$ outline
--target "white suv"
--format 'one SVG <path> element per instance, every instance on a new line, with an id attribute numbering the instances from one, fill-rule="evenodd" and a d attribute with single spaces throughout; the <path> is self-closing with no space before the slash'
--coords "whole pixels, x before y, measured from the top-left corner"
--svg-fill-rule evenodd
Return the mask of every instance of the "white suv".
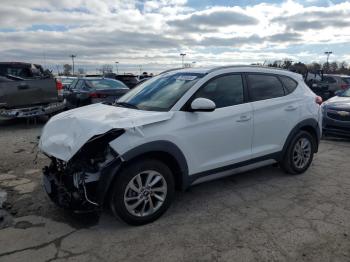
<path id="1" fill-rule="evenodd" d="M 152 222 L 163 214 L 172 202 L 175 189 L 185 189 L 192 185 L 202 182 L 263 166 L 278 163 L 287 173 L 300 174 L 308 169 L 317 150 L 321 134 L 322 116 L 319 105 L 322 101 L 307 87 L 300 75 L 287 71 L 268 68 L 248 66 L 226 66 L 228 67 L 185 69 L 168 71 L 141 84 L 118 100 L 115 105 L 94 104 L 62 113 L 52 118 L 44 127 L 40 141 L 40 149 L 52 160 L 50 166 L 44 167 L 44 184 L 47 192 L 53 201 L 63 207 L 76 210 L 92 210 L 100 209 L 104 203 L 109 203 L 114 213 L 130 224 L 138 225 Z"/>

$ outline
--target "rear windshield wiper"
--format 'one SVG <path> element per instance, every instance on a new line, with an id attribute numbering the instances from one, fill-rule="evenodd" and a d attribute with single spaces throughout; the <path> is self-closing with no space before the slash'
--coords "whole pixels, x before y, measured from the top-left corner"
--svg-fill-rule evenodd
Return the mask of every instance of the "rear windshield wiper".
<path id="1" fill-rule="evenodd" d="M 118 102 L 114 103 L 118 106 L 121 106 L 127 108 L 138 109 L 138 107 L 136 105 L 125 102 Z"/>

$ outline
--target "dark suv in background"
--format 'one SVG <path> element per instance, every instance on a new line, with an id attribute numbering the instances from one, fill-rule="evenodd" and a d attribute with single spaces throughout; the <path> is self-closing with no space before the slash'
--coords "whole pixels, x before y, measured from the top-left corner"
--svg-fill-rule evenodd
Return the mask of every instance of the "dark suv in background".
<path id="1" fill-rule="evenodd" d="M 139 81 L 135 75 L 131 74 L 127 74 L 121 75 L 113 73 L 108 73 L 104 75 L 105 78 L 109 78 L 121 81 L 122 82 L 128 87 L 130 88 L 134 88 L 139 82 Z"/>

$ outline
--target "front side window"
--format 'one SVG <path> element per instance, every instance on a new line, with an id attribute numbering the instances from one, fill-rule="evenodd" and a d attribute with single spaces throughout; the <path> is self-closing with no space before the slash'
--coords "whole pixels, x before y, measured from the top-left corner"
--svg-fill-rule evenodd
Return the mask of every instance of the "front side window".
<path id="1" fill-rule="evenodd" d="M 238 74 L 234 75 L 229 75 L 221 76 L 211 80 L 202 87 L 199 90 L 195 95 L 194 98 L 206 98 L 212 100 L 216 104 L 216 108 L 219 108 L 231 106 L 243 103 L 244 99 L 243 87 L 242 76 Z"/>
<path id="2" fill-rule="evenodd" d="M 248 74 L 249 94 L 252 101 L 256 101 L 263 100 L 280 97 L 285 95 L 283 87 L 281 83 L 277 77 L 272 75 L 256 74 Z"/>
<path id="3" fill-rule="evenodd" d="M 169 111 L 182 96 L 200 79 L 205 75 L 198 73 L 170 72 L 169 73 L 163 74 L 153 78 L 141 84 L 123 96 L 117 101 L 117 105 L 128 105 L 128 106 L 143 110 L 156 111 Z"/>

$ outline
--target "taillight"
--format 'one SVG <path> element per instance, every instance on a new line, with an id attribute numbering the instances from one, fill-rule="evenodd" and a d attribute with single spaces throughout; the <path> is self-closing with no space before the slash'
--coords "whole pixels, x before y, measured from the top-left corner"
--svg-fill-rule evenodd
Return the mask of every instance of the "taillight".
<path id="1" fill-rule="evenodd" d="M 92 98 L 103 98 L 107 97 L 107 95 L 98 93 L 91 93 L 88 95 Z"/>
<path id="2" fill-rule="evenodd" d="M 324 102 L 323 101 L 322 97 L 318 96 L 316 96 L 315 101 L 318 105 L 320 105 Z"/>
<path id="3" fill-rule="evenodd" d="M 56 89 L 59 96 L 62 96 L 63 94 L 63 85 L 61 81 L 57 79 L 56 80 Z"/>
<path id="4" fill-rule="evenodd" d="M 341 89 L 345 90 L 346 89 L 350 86 L 347 84 L 342 84 L 341 87 Z"/>

